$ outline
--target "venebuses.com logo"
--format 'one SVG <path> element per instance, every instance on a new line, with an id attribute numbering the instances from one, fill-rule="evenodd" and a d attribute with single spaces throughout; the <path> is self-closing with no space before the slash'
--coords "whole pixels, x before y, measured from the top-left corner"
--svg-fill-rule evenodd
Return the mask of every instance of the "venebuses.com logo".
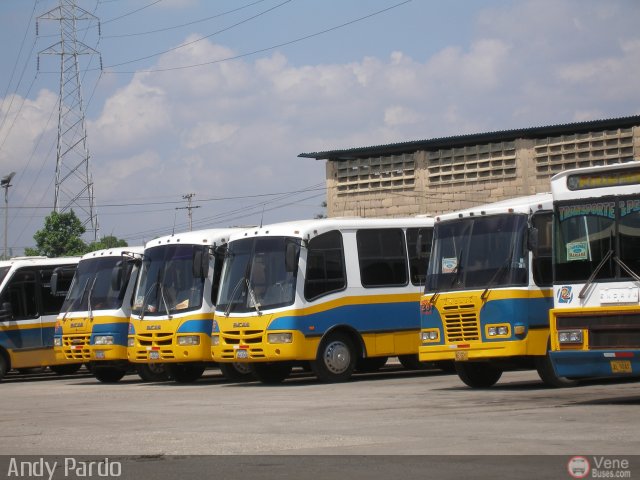
<path id="1" fill-rule="evenodd" d="M 628 459 L 612 458 L 601 456 L 595 456 L 588 458 L 584 456 L 575 456 L 569 459 L 567 467 L 568 472 L 572 478 L 581 479 L 588 477 L 593 478 L 631 478 L 630 463 Z"/>

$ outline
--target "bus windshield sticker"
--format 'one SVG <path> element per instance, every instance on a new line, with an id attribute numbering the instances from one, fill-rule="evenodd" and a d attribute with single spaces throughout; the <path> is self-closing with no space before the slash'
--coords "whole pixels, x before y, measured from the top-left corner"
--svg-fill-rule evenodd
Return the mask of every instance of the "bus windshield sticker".
<path id="1" fill-rule="evenodd" d="M 588 241 L 579 241 L 577 242 L 571 242 L 567 243 L 566 247 L 567 251 L 567 261 L 588 260 Z"/>
<path id="2" fill-rule="evenodd" d="M 442 261 L 442 273 L 452 273 L 455 271 L 457 264 L 457 259 L 456 257 L 452 257 L 450 258 L 443 258 Z"/>

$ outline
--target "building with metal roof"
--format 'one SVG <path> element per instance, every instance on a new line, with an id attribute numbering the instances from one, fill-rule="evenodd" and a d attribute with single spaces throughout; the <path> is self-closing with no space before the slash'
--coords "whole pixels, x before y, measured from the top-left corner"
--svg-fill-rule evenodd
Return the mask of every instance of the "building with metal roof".
<path id="1" fill-rule="evenodd" d="M 640 160 L 640 115 L 627 117 L 463 135 L 380 145 L 299 154 L 299 157 L 326 160 L 327 203 L 327 216 L 401 216 L 419 214 L 435 214 L 472 207 L 478 204 L 549 191 L 549 179 L 557 172 L 571 168 L 611 164 L 633 159 Z"/>

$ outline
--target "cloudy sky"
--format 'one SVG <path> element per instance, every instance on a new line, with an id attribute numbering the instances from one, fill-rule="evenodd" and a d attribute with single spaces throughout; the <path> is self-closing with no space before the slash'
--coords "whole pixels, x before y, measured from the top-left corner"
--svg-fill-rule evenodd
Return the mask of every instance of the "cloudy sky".
<path id="1" fill-rule="evenodd" d="M 299 153 L 384 144 L 465 134 L 640 114 L 640 3 L 636 0 L 448 0 L 76 0 L 79 6 L 101 19 L 100 36 L 94 22 L 78 22 L 78 38 L 102 56 L 82 56 L 80 63 L 90 163 L 101 236 L 114 234 L 133 245 L 188 227 L 185 194 L 193 194 L 193 229 L 310 218 L 323 211 L 325 162 L 297 157 Z M 58 5 L 58 0 L 1 0 L 0 13 L 0 175 L 17 171 L 9 192 L 9 246 L 15 256 L 34 244 L 33 235 L 53 206 L 60 58 L 39 53 L 57 42 L 58 24 L 40 19 L 36 37 L 36 18 Z"/>

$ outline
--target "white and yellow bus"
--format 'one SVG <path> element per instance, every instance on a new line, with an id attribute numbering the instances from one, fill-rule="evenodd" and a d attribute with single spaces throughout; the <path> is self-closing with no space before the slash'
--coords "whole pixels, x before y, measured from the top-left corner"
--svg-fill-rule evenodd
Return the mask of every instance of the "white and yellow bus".
<path id="1" fill-rule="evenodd" d="M 224 247 L 230 236 L 236 229 L 209 229 L 166 236 L 150 241 L 145 245 L 130 321 L 127 352 L 129 361 L 138 364 L 164 364 L 173 378 L 178 382 L 192 382 L 201 377 L 206 367 L 212 365 L 210 337 L 213 323 L 213 315 L 221 268 L 224 257 Z M 240 371 L 230 366 L 223 366 L 223 372 L 229 379 L 250 375 L 247 369 Z"/>
<path id="2" fill-rule="evenodd" d="M 594 377 L 620 377 L 640 375 L 640 161 L 570 170 L 558 174 L 552 178 L 551 185 L 554 203 L 554 307 L 550 314 L 552 338 L 552 362 L 559 375 L 575 378 Z"/>
<path id="3" fill-rule="evenodd" d="M 88 365 L 97 379 L 102 382 L 117 382 L 132 368 L 127 358 L 127 343 L 133 294 L 144 247 L 119 247 L 92 252 L 83 256 L 78 265 L 71 288 L 68 293 L 57 320 L 54 341 L 56 353 L 68 360 L 83 362 Z M 136 364 L 136 368 L 141 378 L 147 381 L 161 381 L 167 379 L 166 369 L 161 365 Z"/>
<path id="4" fill-rule="evenodd" d="M 549 332 L 548 313 L 552 305 L 551 239 L 552 207 L 551 194 L 539 194 L 489 204 L 436 217 L 432 250 L 424 295 L 421 301 L 422 321 L 420 355 L 421 361 L 436 361 L 453 360 L 459 377 L 467 385 L 476 388 L 490 387 L 497 382 L 505 369 L 536 368 L 543 381 L 552 386 L 566 385 L 569 380 L 556 376 L 549 359 Z"/>
<path id="5" fill-rule="evenodd" d="M 54 326 L 80 257 L 53 258 L 39 257 L 19 257 L 0 262 L 0 379 L 11 369 L 22 370 L 47 366 L 56 373 L 62 374 L 73 373 L 80 368 L 83 362 L 69 361 L 56 357 L 54 350 Z M 51 277 L 57 278 L 58 291 L 51 291 Z"/>
<path id="6" fill-rule="evenodd" d="M 401 362 L 413 365 L 417 364 L 419 322 L 419 301 L 431 239 L 433 218 L 416 218 L 388 219 L 320 219 L 280 223 L 252 229 L 231 236 L 226 253 L 212 334 L 212 357 L 218 363 L 234 362 L 250 364 L 258 379 L 265 383 L 280 383 L 288 377 L 293 366 L 309 366 L 320 381 L 328 382 L 346 381 L 355 370 L 374 371 L 382 367 L 390 356 L 400 358 Z"/>

